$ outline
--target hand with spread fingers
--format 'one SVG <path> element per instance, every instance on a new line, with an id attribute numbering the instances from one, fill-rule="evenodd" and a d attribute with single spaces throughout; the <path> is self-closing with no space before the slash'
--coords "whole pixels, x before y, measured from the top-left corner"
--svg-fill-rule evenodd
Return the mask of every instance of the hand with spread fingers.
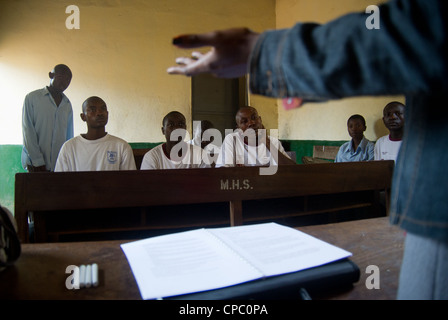
<path id="1" fill-rule="evenodd" d="M 193 35 L 182 35 L 173 39 L 173 45 L 183 49 L 189 49 L 210 46 L 211 50 L 204 54 L 197 52 L 193 52 L 191 57 L 180 57 L 176 59 L 177 66 L 170 67 L 167 71 L 170 74 L 177 74 L 189 76 L 204 73 L 210 73 L 221 78 L 235 78 L 243 76 L 247 73 L 247 65 L 250 53 L 258 38 L 259 34 L 252 31 L 246 28 L 238 28 Z"/>

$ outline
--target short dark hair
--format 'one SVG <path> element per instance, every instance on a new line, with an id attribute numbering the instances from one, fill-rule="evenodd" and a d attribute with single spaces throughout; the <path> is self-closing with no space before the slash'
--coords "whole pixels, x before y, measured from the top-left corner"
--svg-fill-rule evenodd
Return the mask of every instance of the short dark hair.
<path id="1" fill-rule="evenodd" d="M 82 112 L 85 113 L 86 113 L 87 106 L 90 101 L 101 101 L 105 103 L 105 101 L 101 98 L 97 96 L 92 96 L 88 98 L 83 102 L 82 107 Z"/>
<path id="2" fill-rule="evenodd" d="M 401 107 L 405 108 L 405 105 L 402 103 L 397 101 L 393 101 L 391 102 L 390 102 L 387 104 L 386 105 L 383 109 L 383 115 L 384 115 L 386 110 L 388 107 L 397 105 L 398 106 L 403 106 Z"/>
<path id="3" fill-rule="evenodd" d="M 350 120 L 358 119 L 362 121 L 360 122 L 362 122 L 364 126 L 366 126 L 366 122 L 364 117 L 363 116 L 358 114 L 353 114 L 355 115 L 350 116 L 348 120 L 347 121 L 347 126 Z"/>
<path id="4" fill-rule="evenodd" d="M 67 65 L 63 64 L 57 64 L 53 69 L 54 73 L 64 73 L 70 76 L 70 78 L 72 77 L 72 73 L 70 69 Z"/>
<path id="5" fill-rule="evenodd" d="M 185 116 L 180 112 L 176 111 L 172 111 L 170 112 L 166 115 L 165 116 L 162 121 L 162 125 L 164 128 L 165 123 L 169 116 L 174 115 L 172 114 L 180 115 L 185 118 Z"/>

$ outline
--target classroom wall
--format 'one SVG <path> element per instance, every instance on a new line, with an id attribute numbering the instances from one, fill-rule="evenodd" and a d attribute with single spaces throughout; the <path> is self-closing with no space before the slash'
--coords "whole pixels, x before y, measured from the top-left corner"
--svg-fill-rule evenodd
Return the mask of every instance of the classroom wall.
<path id="1" fill-rule="evenodd" d="M 377 2 L 368 0 L 243 0 L 75 0 L 71 1 L 51 0 L 0 0 L 0 136 L 0 203 L 13 211 L 14 187 L 14 173 L 23 171 L 20 164 L 20 151 L 22 142 L 21 119 L 23 99 L 28 92 L 46 86 L 49 82 L 48 73 L 55 64 L 67 63 L 73 71 L 73 80 L 66 93 L 73 103 L 75 123 L 75 135 L 85 132 L 85 125 L 79 117 L 82 102 L 91 95 L 101 96 L 107 103 L 110 113 L 107 131 L 128 140 L 133 146 L 150 143 L 158 143 L 164 140 L 160 130 L 162 116 L 175 108 L 186 115 L 187 121 L 191 122 L 191 81 L 187 77 L 167 75 L 166 70 L 179 55 L 188 55 L 190 51 L 179 50 L 171 45 L 171 37 L 183 33 L 206 32 L 210 30 L 244 26 L 260 32 L 267 29 L 290 27 L 298 21 L 325 22 L 352 10 L 364 11 L 366 6 Z M 297 110 L 285 111 L 276 99 L 249 95 L 250 104 L 258 109 L 266 129 L 278 129 L 280 138 L 298 153 L 298 159 L 309 154 L 313 144 L 328 144 L 349 139 L 346 127 L 346 119 L 352 114 L 361 112 L 367 119 L 367 138 L 374 140 L 387 133 L 381 119 L 383 106 L 392 99 L 404 102 L 403 97 L 379 97 L 353 98 L 319 104 L 308 104 Z M 73 12 L 65 13 L 68 5 L 77 5 L 80 11 L 80 29 L 70 30 L 66 28 L 66 20 Z"/>
<path id="2" fill-rule="evenodd" d="M 178 109 L 186 115 L 189 123 L 191 107 L 190 78 L 166 75 L 166 68 L 173 64 L 175 57 L 189 52 L 174 48 L 170 43 L 173 36 L 187 32 L 203 32 L 216 29 L 246 25 L 256 31 L 274 28 L 290 27 L 298 21 L 326 22 L 352 10 L 363 11 L 369 4 L 376 4 L 379 0 L 342 0 L 337 2 L 329 0 L 225 0 L 125 0 L 78 0 L 69 2 L 56 0 L 22 0 L 18 1 L 0 0 L 0 113 L 8 115 L 0 117 L 0 144 L 21 144 L 21 112 L 24 96 L 30 91 L 48 85 L 48 72 L 57 63 L 67 63 L 72 69 L 74 75 L 71 86 L 65 91 L 72 101 L 75 115 L 75 135 L 85 131 L 85 125 L 79 117 L 82 102 L 90 95 L 99 95 L 107 102 L 110 112 L 108 131 L 132 142 L 159 142 L 164 140 L 160 128 L 161 119 L 169 110 Z M 312 140 L 338 140 L 349 139 L 346 127 L 346 118 L 355 113 L 361 113 L 367 120 L 367 138 L 374 140 L 387 133 L 381 119 L 383 106 L 391 100 L 405 101 L 402 97 L 377 97 L 353 98 L 317 104 L 308 104 L 297 110 L 287 111 L 274 99 L 252 95 L 249 99 L 251 105 L 258 109 L 267 129 L 279 129 L 279 137 L 283 139 Z M 64 12 L 69 4 L 77 5 L 80 11 L 80 30 L 67 30 L 65 23 L 71 13 Z"/>
<path id="3" fill-rule="evenodd" d="M 63 1 L 59 0 L 0 0 L 0 200 L 1 204 L 14 211 L 14 174 L 24 171 L 20 163 L 20 153 L 22 141 L 21 122 L 23 100 L 26 94 L 49 84 L 48 72 L 58 63 L 65 63 L 72 69 L 73 77 L 71 84 L 65 92 L 73 103 L 75 136 L 86 131 L 85 123 L 80 119 L 82 101 L 93 94 L 102 97 L 108 105 L 109 115 L 108 132 L 124 139 L 134 145 L 141 143 L 159 143 L 165 140 L 160 128 L 163 116 L 170 111 L 177 110 L 186 115 L 187 123 L 191 124 L 191 78 L 168 75 L 165 70 L 174 63 L 176 56 L 189 55 L 190 51 L 176 49 L 171 43 L 172 37 L 184 33 L 194 33 L 234 27 L 246 26 L 258 31 L 275 27 L 275 0 L 86 0 Z M 66 10 L 70 4 L 79 7 L 80 29 L 67 29 L 66 21 L 75 12 Z M 263 118 L 268 127 L 277 127 L 276 104 L 271 102 L 268 106 L 273 110 L 272 116 Z M 262 110 L 266 110 L 262 101 L 255 104 Z"/>
<path id="4" fill-rule="evenodd" d="M 382 110 L 387 103 L 394 100 L 405 102 L 403 96 L 388 96 L 386 97 L 357 97 L 331 101 L 323 103 L 307 103 L 301 108 L 289 111 L 285 111 L 280 101 L 278 103 L 278 124 L 280 138 L 294 140 L 349 140 L 346 123 L 348 118 L 354 114 L 360 114 L 365 117 L 367 125 L 365 136 L 370 140 L 375 141 L 380 137 L 389 133 L 382 122 Z M 307 22 L 324 23 L 353 11 L 365 12 L 367 6 L 379 4 L 386 1 L 370 0 L 341 0 L 337 1 L 327 0 L 276 0 L 276 29 L 292 27 L 296 22 Z"/>
<path id="5" fill-rule="evenodd" d="M 55 64 L 66 63 L 73 71 L 72 83 L 65 93 L 72 101 L 75 117 L 75 134 L 86 132 L 86 127 L 79 117 L 82 102 L 89 96 L 97 95 L 103 98 L 108 105 L 110 116 L 106 131 L 121 137 L 130 142 L 159 142 L 165 140 L 160 129 L 163 116 L 171 110 L 178 110 L 185 114 L 187 122 L 191 124 L 191 79 L 181 76 L 168 75 L 165 70 L 174 63 L 176 57 L 191 52 L 174 48 L 171 43 L 172 37 L 184 33 L 206 32 L 217 29 L 246 26 L 258 31 L 275 27 L 275 0 L 109 0 L 75 0 L 71 1 L 49 0 L 0 0 L 0 104 L 0 144 L 22 144 L 21 115 L 23 100 L 28 92 L 46 86 L 49 82 L 48 73 Z M 77 5 L 80 12 L 80 29 L 66 29 L 66 21 L 73 12 L 65 13 L 68 5 Z"/>

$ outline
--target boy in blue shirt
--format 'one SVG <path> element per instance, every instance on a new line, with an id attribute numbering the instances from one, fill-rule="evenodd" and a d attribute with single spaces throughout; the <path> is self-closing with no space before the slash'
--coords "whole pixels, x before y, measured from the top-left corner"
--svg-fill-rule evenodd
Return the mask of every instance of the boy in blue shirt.
<path id="1" fill-rule="evenodd" d="M 365 161 L 374 160 L 374 143 L 370 141 L 364 137 L 364 133 L 366 129 L 366 123 L 364 117 L 358 114 L 355 114 L 350 117 L 347 122 L 347 127 L 349 135 L 352 139 L 341 146 L 336 157 L 335 162 L 342 162 Z"/>

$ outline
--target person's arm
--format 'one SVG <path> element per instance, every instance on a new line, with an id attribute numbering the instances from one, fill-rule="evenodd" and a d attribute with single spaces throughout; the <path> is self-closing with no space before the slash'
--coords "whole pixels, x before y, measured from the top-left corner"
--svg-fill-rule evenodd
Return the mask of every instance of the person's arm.
<path id="1" fill-rule="evenodd" d="M 375 151 L 374 152 L 375 146 L 373 142 L 368 144 L 368 159 L 369 161 L 374 160 Z"/>
<path id="2" fill-rule="evenodd" d="M 29 158 L 30 156 L 32 166 L 29 166 L 29 170 L 33 172 L 47 171 L 45 163 L 44 157 L 40 149 L 38 141 L 38 136 L 33 123 L 33 116 L 34 110 L 31 102 L 29 96 L 27 96 L 24 101 L 23 107 L 22 118 L 22 122 L 23 142 L 24 146 L 27 151 Z"/>
<path id="3" fill-rule="evenodd" d="M 380 143 L 381 143 L 380 140 L 377 140 L 374 147 L 374 160 L 381 160 L 381 158 Z"/>
<path id="4" fill-rule="evenodd" d="M 133 151 L 131 146 L 127 143 L 126 142 L 123 146 L 123 159 L 120 165 L 120 170 L 135 170 L 137 169 L 136 166 Z"/>
<path id="5" fill-rule="evenodd" d="M 67 125 L 66 140 L 69 140 L 74 137 L 74 126 L 73 115 L 73 111 L 72 108 L 68 115 Z"/>
<path id="6" fill-rule="evenodd" d="M 49 172 L 49 171 L 46 167 L 45 165 L 41 166 L 37 166 L 37 167 L 30 165 L 28 165 L 27 168 L 28 171 L 31 172 Z"/>
<path id="7" fill-rule="evenodd" d="M 142 161 L 141 165 L 140 170 L 152 170 L 159 169 L 156 163 L 155 157 L 153 155 L 154 151 L 155 153 L 154 149 L 152 149 L 146 153 L 143 158 Z"/>
<path id="8" fill-rule="evenodd" d="M 368 15 L 362 12 L 349 14 L 323 25 L 311 24 L 298 24 L 291 29 L 266 32 L 261 36 L 254 49 L 251 60 L 250 87 L 252 92 L 274 97 L 300 97 L 306 100 L 316 100 L 335 99 L 349 96 L 366 95 L 404 94 L 431 90 L 447 85 L 446 40 L 446 22 L 443 18 L 448 8 L 445 1 L 428 0 L 410 1 L 403 0 L 390 2 L 379 7 L 380 19 L 380 29 L 366 29 L 365 22 Z"/>
<path id="9" fill-rule="evenodd" d="M 343 162 L 342 158 L 343 150 L 343 146 L 345 145 L 342 145 L 339 149 L 334 162 L 336 163 L 339 162 Z"/>
<path id="10" fill-rule="evenodd" d="M 222 75 L 239 76 L 243 74 L 230 72 L 238 66 L 241 71 L 245 60 L 249 71 L 250 87 L 252 93 L 281 98 L 297 97 L 312 101 L 334 99 L 351 96 L 370 95 L 405 94 L 446 88 L 448 84 L 448 76 L 446 34 L 448 19 L 448 2 L 441 0 L 396 0 L 380 6 L 380 29 L 367 29 L 365 23 L 369 15 L 363 12 L 349 14 L 322 25 L 306 23 L 297 25 L 290 29 L 276 30 L 253 35 L 245 29 L 235 29 L 200 35 L 189 35 L 176 38 L 177 45 L 182 48 L 194 48 L 202 46 L 213 46 L 212 50 L 196 59 L 179 59 L 181 66 L 168 69 L 168 73 L 190 75 L 207 72 Z M 250 51 L 250 57 L 246 54 Z"/>
<path id="11" fill-rule="evenodd" d="M 251 50 L 258 38 L 259 34 L 246 28 L 236 28 L 225 30 L 212 32 L 201 34 L 181 35 L 173 39 L 173 44 L 179 48 L 186 49 L 207 46 L 213 47 L 209 52 L 202 54 L 198 52 L 193 52 L 191 57 L 180 57 L 176 59 L 177 66 L 172 66 L 166 71 L 171 74 L 177 74 L 191 76 L 202 73 L 211 73 L 222 78 L 235 78 L 243 76 L 247 73 L 247 63 Z"/>
<path id="12" fill-rule="evenodd" d="M 61 148 L 60 152 L 59 152 L 54 171 L 57 172 L 62 172 L 75 171 L 70 168 L 70 162 L 68 159 L 67 149 L 67 145 L 65 143 Z"/>
<path id="13" fill-rule="evenodd" d="M 279 166 L 280 165 L 296 165 L 296 162 L 294 161 L 285 154 L 284 155 L 284 150 L 280 143 L 279 139 L 278 141 L 278 146 L 275 142 L 271 144 L 271 140 L 268 136 L 266 139 L 266 148 L 270 151 L 271 155 L 276 154 L 278 159 L 276 159 Z"/>

